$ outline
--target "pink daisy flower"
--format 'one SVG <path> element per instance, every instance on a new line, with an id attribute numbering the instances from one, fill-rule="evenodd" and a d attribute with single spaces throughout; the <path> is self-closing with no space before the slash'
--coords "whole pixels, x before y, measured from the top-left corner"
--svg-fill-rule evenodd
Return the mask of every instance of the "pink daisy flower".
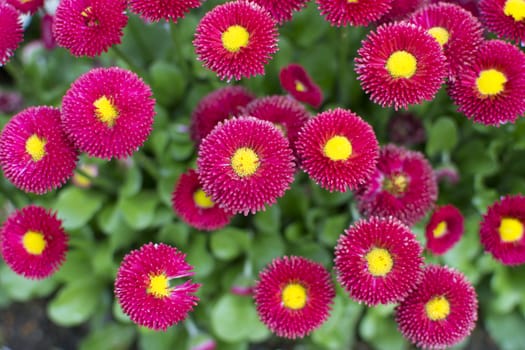
<path id="1" fill-rule="evenodd" d="M 7 219 L 0 229 L 0 252 L 7 265 L 16 273 L 30 279 L 42 279 L 48 277 L 58 270 L 64 261 L 68 245 L 68 238 L 62 227 L 62 222 L 52 213 L 44 208 L 31 205 L 14 212 Z"/>
<path id="2" fill-rule="evenodd" d="M 185 261 L 185 255 L 176 248 L 162 243 L 157 244 L 149 243 L 137 250 L 133 250 L 125 256 L 118 270 L 115 282 L 115 294 L 124 312 L 136 324 L 155 330 L 165 330 L 169 327 L 184 320 L 200 299 L 195 295 L 200 285 L 188 280 L 179 284 L 169 284 L 173 280 L 193 276 L 192 267 Z"/>
<path id="3" fill-rule="evenodd" d="M 255 98 L 253 94 L 245 88 L 241 86 L 226 86 L 212 92 L 201 99 L 192 114 L 190 127 L 191 137 L 197 144 L 210 133 L 217 124 L 219 122 L 240 114 L 241 108 L 245 106 Z"/>
<path id="4" fill-rule="evenodd" d="M 254 298 L 260 319 L 268 328 L 278 336 L 292 339 L 304 337 L 319 326 L 328 318 L 335 293 L 330 274 L 321 264 L 309 260 L 302 257 L 293 256 L 276 259 L 261 272 L 255 288 Z"/>
<path id="5" fill-rule="evenodd" d="M 155 101 L 152 97 L 151 89 L 133 72 L 117 67 L 92 69 L 77 79 L 66 93 L 62 102 L 62 123 L 66 131 L 79 149 L 91 156 L 107 159 L 116 158 L 125 158 L 131 155 L 145 142 L 151 131 L 155 112 L 154 107 Z"/>
<path id="6" fill-rule="evenodd" d="M 491 205 L 484 216 L 480 224 L 480 236 L 481 242 L 487 252 L 491 253 L 495 259 L 506 265 L 519 265 L 525 263 L 525 239 L 524 235 L 525 215 L 525 196 L 521 195 L 507 195 Z"/>
<path id="7" fill-rule="evenodd" d="M 357 115 L 349 110 L 338 108 L 318 114 L 305 125 L 299 135 L 296 146 L 301 166 L 312 179 L 322 187 L 330 191 L 344 192 L 350 189 L 355 189 L 360 185 L 366 183 L 376 167 L 378 155 L 378 143 L 372 127 Z"/>
<path id="8" fill-rule="evenodd" d="M 525 112 L 525 54 L 516 47 L 508 43 L 498 40 L 491 40 L 483 43 L 480 47 L 473 63 L 469 66 L 464 68 L 456 80 L 451 82 L 449 86 L 449 94 L 454 103 L 458 106 L 458 111 L 463 113 L 475 122 L 495 126 L 509 122 L 513 123 L 517 118 Z"/>
<path id="9" fill-rule="evenodd" d="M 253 0 L 253 1 L 269 11 L 274 19 L 280 24 L 282 24 L 287 21 L 291 20 L 293 13 L 300 10 L 306 6 L 308 0 Z"/>
<path id="10" fill-rule="evenodd" d="M 182 174 L 178 182 L 172 195 L 172 205 L 175 212 L 189 225 L 198 229 L 212 231 L 224 227 L 230 222 L 231 215 L 226 212 L 217 206 L 203 190 L 198 180 L 197 172 L 190 169 L 187 173 Z"/>
<path id="11" fill-rule="evenodd" d="M 451 347 L 458 343 L 468 336 L 474 328 L 477 318 L 477 310 L 478 304 L 475 289 L 463 274 L 451 268 L 434 265 L 428 265 L 424 270 L 422 282 L 396 307 L 396 322 L 401 333 L 411 342 L 422 348 L 437 349 L 443 349 Z"/>
<path id="12" fill-rule="evenodd" d="M 77 152 L 61 127 L 60 112 L 57 108 L 49 107 L 30 107 L 15 115 L 5 126 L 0 136 L 0 165 L 6 178 L 18 188 L 26 192 L 41 194 L 62 186 L 73 174 L 77 160 Z"/>
<path id="13" fill-rule="evenodd" d="M 106 51 L 113 45 L 120 44 L 123 33 L 123 28 L 126 26 L 128 19 L 125 13 L 127 2 L 126 0 L 61 0 L 57 9 L 54 24 L 54 33 L 58 45 L 67 49 L 75 56 L 97 56 Z"/>
<path id="14" fill-rule="evenodd" d="M 377 20 L 391 9 L 392 0 L 380 0 L 376 1 L 372 0 L 316 0 L 320 12 L 332 26 L 336 26 L 340 27 L 345 26 L 366 26 Z"/>
<path id="15" fill-rule="evenodd" d="M 379 24 L 383 24 L 385 23 L 404 20 L 424 4 L 424 0 L 393 0 L 391 4 L 391 9 L 376 22 Z"/>
<path id="16" fill-rule="evenodd" d="M 323 94 L 320 88 L 315 83 L 301 65 L 297 64 L 291 64 L 281 69 L 279 77 L 281 86 L 297 100 L 301 102 L 309 104 L 315 108 L 319 108 L 323 99 Z"/>
<path id="17" fill-rule="evenodd" d="M 264 74 L 264 66 L 268 63 L 272 56 L 277 50 L 277 33 L 276 22 L 264 8 L 252 2 L 244 0 L 230 2 L 217 6 L 202 18 L 196 29 L 194 44 L 198 58 L 204 66 L 217 73 L 220 79 L 234 79 L 238 80 L 242 77 L 248 77 Z"/>
<path id="18" fill-rule="evenodd" d="M 394 23 L 380 26 L 375 32 L 371 32 L 364 41 L 355 60 L 355 68 L 364 91 L 369 94 L 372 101 L 384 107 L 393 106 L 396 110 L 401 107 L 407 108 L 409 104 L 418 104 L 426 100 L 432 100 L 440 88 L 446 73 L 445 57 L 440 46 L 434 38 L 423 29 L 412 24 L 404 23 Z"/>
<path id="19" fill-rule="evenodd" d="M 155 22 L 163 20 L 176 22 L 180 18 L 184 18 L 185 14 L 194 8 L 197 8 L 201 6 L 201 0 L 129 0 L 129 7 L 132 12 L 140 15 L 144 19 L 151 22 Z"/>
<path id="20" fill-rule="evenodd" d="M 383 218 L 373 217 L 367 220 L 360 220 L 348 229 L 341 235 L 335 248 L 335 268 L 340 283 L 354 300 L 365 303 L 370 306 L 397 302 L 405 298 L 421 279 L 423 262 L 422 253 L 422 248 L 409 228 L 395 218 Z"/>
<path id="21" fill-rule="evenodd" d="M 525 2 L 522 0 L 481 0 L 479 3 L 480 16 L 487 29 L 493 32 L 502 38 L 512 40 L 523 46 L 525 43 Z"/>
<path id="22" fill-rule="evenodd" d="M 460 72 L 463 67 L 472 63 L 476 53 L 483 40 L 483 30 L 481 25 L 477 19 L 470 13 L 458 5 L 447 3 L 438 3 L 438 4 L 426 6 L 418 11 L 410 17 L 409 21 L 426 30 L 439 43 L 443 50 L 447 63 L 449 72 L 447 77 L 454 79 Z"/>
<path id="23" fill-rule="evenodd" d="M 479 18 L 480 13 L 479 12 L 478 3 L 479 5 L 479 0 L 430 0 L 429 4 L 430 3 L 433 4 L 441 2 L 456 4 L 460 6 L 471 13 L 474 17 Z"/>
<path id="24" fill-rule="evenodd" d="M 381 148 L 376 169 L 369 181 L 356 192 L 360 212 L 367 216 L 379 216 L 384 217 L 393 216 L 399 219 L 409 226 L 421 219 L 434 204 L 437 198 L 438 189 L 436 179 L 431 166 L 421 153 L 392 145 L 388 145 Z"/>
<path id="25" fill-rule="evenodd" d="M 43 6 L 44 0 L 6 0 L 5 2 L 9 4 L 15 8 L 20 12 L 23 13 L 27 13 L 34 14 L 37 10 Z"/>
<path id="26" fill-rule="evenodd" d="M 23 30 L 22 23 L 19 18 L 19 13 L 12 7 L 5 3 L 0 3 L 0 66 L 5 64 L 13 54 L 22 40 L 23 40 Z"/>
<path id="27" fill-rule="evenodd" d="M 421 144 L 427 140 L 425 128 L 421 119 L 412 113 L 401 112 L 393 114 L 390 118 L 387 125 L 387 132 L 389 141 L 402 146 L 409 146 Z"/>
<path id="28" fill-rule="evenodd" d="M 454 206 L 449 204 L 438 208 L 436 210 L 432 215 L 426 227 L 426 237 L 427 239 L 426 248 L 436 255 L 441 255 L 445 253 L 455 245 L 460 239 L 464 231 L 464 218 L 460 211 Z"/>
<path id="29" fill-rule="evenodd" d="M 272 123 L 251 117 L 240 117 L 219 123 L 200 145 L 197 162 L 199 171 L 199 179 L 205 192 L 211 197 L 212 201 L 233 214 L 240 213 L 249 214 L 264 209 L 264 206 L 274 204 L 277 198 L 281 197 L 293 181 L 294 175 L 294 165 L 292 151 L 287 140 L 279 129 L 275 127 Z"/>

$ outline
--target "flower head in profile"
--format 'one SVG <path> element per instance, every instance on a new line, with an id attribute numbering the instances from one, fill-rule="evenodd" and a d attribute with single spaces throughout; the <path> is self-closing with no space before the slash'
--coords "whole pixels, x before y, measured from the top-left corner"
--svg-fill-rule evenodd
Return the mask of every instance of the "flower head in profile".
<path id="1" fill-rule="evenodd" d="M 495 202 L 489 207 L 480 224 L 480 236 L 481 242 L 487 252 L 491 253 L 495 259 L 506 265 L 519 265 L 525 263 L 525 239 L 524 235 L 525 223 L 525 196 L 521 195 L 508 195 Z"/>
<path id="2" fill-rule="evenodd" d="M 163 20 L 176 22 L 179 18 L 184 18 L 185 14 L 194 8 L 201 6 L 201 0 L 129 0 L 129 5 L 131 12 L 138 14 L 144 19 L 151 22 L 155 22 Z"/>
<path id="3" fill-rule="evenodd" d="M 523 45 L 525 42 L 525 1 L 521 0 L 479 0 L 479 6 L 480 16 L 486 28 L 490 31 L 494 33 L 499 37 L 512 40 L 519 44 Z"/>
<path id="4" fill-rule="evenodd" d="M 42 279 L 48 277 L 58 270 L 64 261 L 68 247 L 68 238 L 62 226 L 62 222 L 54 214 L 42 207 L 31 205 L 14 212 L 7 219 L 0 229 L 0 249 L 1 255 L 8 266 L 16 273 L 30 279 Z"/>
<path id="5" fill-rule="evenodd" d="M 282 24 L 287 21 L 291 20 L 294 12 L 298 11 L 305 7 L 309 0 L 253 0 L 253 1 L 269 11 L 274 19 L 280 24 Z"/>
<path id="6" fill-rule="evenodd" d="M 396 321 L 401 334 L 411 342 L 422 348 L 435 349 L 445 349 L 453 346 L 467 337 L 474 329 L 477 318 L 477 310 L 478 304 L 475 289 L 463 274 L 451 268 L 429 264 L 424 270 L 422 282 L 396 307 Z"/>
<path id="7" fill-rule="evenodd" d="M 290 186 L 294 177 L 294 165 L 292 151 L 287 140 L 281 131 L 270 122 L 250 117 L 239 117 L 219 123 L 200 145 L 197 162 L 198 166 L 199 180 L 205 193 L 210 196 L 211 200 L 227 211 L 235 214 L 240 213 L 248 214 L 264 209 L 264 205 L 272 205 Z"/>
<path id="8" fill-rule="evenodd" d="M 384 217 L 393 216 L 410 226 L 422 218 L 433 205 L 437 198 L 437 182 L 432 167 L 420 152 L 412 151 L 393 145 L 386 145 L 380 149 L 377 167 L 369 181 L 356 192 L 359 208 L 362 213 L 367 216 L 379 216 Z"/>
<path id="9" fill-rule="evenodd" d="M 323 99 L 323 93 L 319 87 L 312 79 L 301 65 L 297 64 L 291 64 L 281 69 L 279 77 L 281 85 L 286 91 L 298 101 L 309 104 L 315 108 L 319 108 Z"/>
<path id="10" fill-rule="evenodd" d="M 44 0 L 5 0 L 5 2 L 9 4 L 19 11 L 19 12 L 24 13 L 34 14 L 37 10 L 43 6 Z"/>
<path id="11" fill-rule="evenodd" d="M 418 104 L 426 100 L 432 100 L 440 88 L 447 72 L 443 53 L 441 47 L 435 39 L 422 28 L 409 23 L 393 23 L 382 25 L 367 36 L 358 52 L 358 56 L 355 60 L 355 68 L 363 90 L 369 94 L 372 101 L 384 107 L 393 106 L 396 110 L 412 104 Z"/>
<path id="12" fill-rule="evenodd" d="M 426 248 L 434 254 L 440 255 L 445 253 L 455 245 L 460 239 L 464 231 L 464 218 L 460 211 L 454 206 L 449 204 L 436 209 L 432 215 L 426 227 L 426 237 L 427 239 Z"/>
<path id="13" fill-rule="evenodd" d="M 255 98 L 253 94 L 245 88 L 241 86 L 227 86 L 216 90 L 203 97 L 196 106 L 192 114 L 190 128 L 191 136 L 194 141 L 198 143 L 209 134 L 218 123 L 232 117 L 240 114 L 241 108 L 245 106 Z"/>
<path id="14" fill-rule="evenodd" d="M 21 20 L 19 18 L 19 13 L 11 6 L 5 3 L 0 3 L 0 66 L 6 64 L 23 39 L 23 29 Z"/>
<path id="15" fill-rule="evenodd" d="M 223 227 L 229 223 L 231 215 L 215 204 L 207 194 L 203 191 L 198 179 L 197 173 L 193 169 L 181 175 L 177 183 L 174 191 L 172 195 L 172 205 L 175 212 L 189 225 L 201 230 L 215 230 Z"/>
<path id="16" fill-rule="evenodd" d="M 162 243 L 157 244 L 149 243 L 137 250 L 133 250 L 125 256 L 118 270 L 115 282 L 115 294 L 124 312 L 136 324 L 155 330 L 165 330 L 169 327 L 184 320 L 199 300 L 195 294 L 201 285 L 188 280 L 176 285 L 170 284 L 170 281 L 182 278 L 187 278 L 193 275 L 192 268 L 185 260 L 185 255 L 176 248 Z"/>
<path id="17" fill-rule="evenodd" d="M 62 186 L 73 174 L 76 164 L 78 155 L 76 150 L 61 126 L 60 112 L 57 108 L 41 106 L 43 107 L 30 107 L 15 115 L 5 126 L 0 136 L 0 165 L 6 178 L 18 188 L 26 192 L 41 194 Z"/>
<path id="18" fill-rule="evenodd" d="M 455 80 L 449 84 L 449 94 L 454 103 L 458 106 L 458 111 L 463 113 L 475 122 L 495 126 L 509 122 L 513 122 L 525 112 L 525 54 L 516 47 L 503 41 L 497 40 L 488 40 L 481 45 L 471 65 L 464 68 Z"/>
<path id="19" fill-rule="evenodd" d="M 392 7 L 392 0 L 316 0 L 320 12 L 332 26 L 336 26 L 340 27 L 345 26 L 367 26 L 372 22 L 376 21 L 389 11 Z"/>
<path id="20" fill-rule="evenodd" d="M 151 131 L 155 112 L 154 107 L 155 101 L 152 97 L 151 89 L 133 72 L 117 67 L 93 69 L 78 78 L 66 93 L 62 102 L 62 123 L 67 133 L 73 141 L 77 148 L 93 157 L 108 159 L 115 158 L 125 158 L 131 155 L 145 142 Z"/>
<path id="21" fill-rule="evenodd" d="M 321 264 L 309 260 L 302 257 L 292 256 L 276 259 L 261 272 L 255 287 L 254 299 L 260 319 L 270 330 L 280 337 L 291 338 L 302 338 L 318 327 L 328 318 L 335 293 L 330 274 Z"/>
<path id="22" fill-rule="evenodd" d="M 238 80 L 244 77 L 249 77 L 264 74 L 264 66 L 268 63 L 272 56 L 277 50 L 277 24 L 268 11 L 255 3 L 245 0 L 238 0 L 219 5 L 207 13 L 201 20 L 196 29 L 195 38 L 193 42 L 199 60 L 203 62 L 203 65 L 216 73 L 220 79 L 234 79 Z"/>
<path id="23" fill-rule="evenodd" d="M 355 189 L 367 182 L 376 167 L 379 149 L 375 134 L 371 126 L 354 113 L 349 110 L 338 108 L 318 114 L 305 125 L 301 131 L 296 144 L 299 161 L 305 172 L 317 183 L 322 187 L 330 191 L 344 192 L 350 189 Z"/>
<path id="24" fill-rule="evenodd" d="M 358 221 L 341 235 L 335 248 L 335 267 L 339 281 L 353 299 L 371 306 L 379 304 L 394 303 L 400 301 L 414 289 L 421 278 L 423 261 L 421 254 L 422 248 L 409 228 L 393 217 L 385 218 L 371 217 L 370 219 Z"/>
<path id="25" fill-rule="evenodd" d="M 75 56 L 97 56 L 106 51 L 113 45 L 120 44 L 123 33 L 123 28 L 126 26 L 128 19 L 125 13 L 127 2 L 126 0 L 61 0 L 57 9 L 54 24 L 54 33 L 58 45 L 67 49 Z"/>

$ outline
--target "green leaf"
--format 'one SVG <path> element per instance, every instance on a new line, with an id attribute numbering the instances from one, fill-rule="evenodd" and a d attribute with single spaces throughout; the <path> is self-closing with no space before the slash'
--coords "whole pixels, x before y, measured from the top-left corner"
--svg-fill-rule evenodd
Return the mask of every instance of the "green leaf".
<path id="1" fill-rule="evenodd" d="M 163 242 L 170 243 L 178 247 L 186 247 L 189 237 L 190 228 L 186 224 L 179 222 L 176 223 L 171 223 L 166 225 L 159 231 L 158 236 L 158 240 Z"/>
<path id="2" fill-rule="evenodd" d="M 178 67 L 173 64 L 162 61 L 157 61 L 150 67 L 149 71 L 151 78 L 151 86 L 155 97 L 159 104 L 167 107 L 172 106 L 179 101 L 185 91 L 186 85 L 186 80 Z"/>
<path id="3" fill-rule="evenodd" d="M 72 282 L 78 280 L 79 276 L 89 276 L 92 272 L 92 268 L 91 264 L 90 257 L 86 251 L 77 249 L 75 250 L 69 250 L 66 256 L 66 259 L 63 265 L 57 272 L 54 276 L 57 280 L 64 282 Z"/>
<path id="4" fill-rule="evenodd" d="M 280 235 L 273 233 L 275 234 L 256 234 L 253 238 L 250 250 L 251 255 L 250 256 L 255 270 L 258 271 L 262 269 L 263 267 L 274 259 L 283 255 L 285 251 L 284 243 Z"/>
<path id="5" fill-rule="evenodd" d="M 142 174 L 138 166 L 137 167 L 135 164 L 125 171 L 126 177 L 125 175 L 124 183 L 119 188 L 120 195 L 126 197 L 130 197 L 136 195 L 140 191 L 142 184 Z"/>
<path id="6" fill-rule="evenodd" d="M 181 345 L 184 343 L 180 337 L 180 327 L 175 326 L 169 329 L 165 332 L 159 332 L 155 331 L 145 328 L 141 328 L 139 334 L 139 348 L 145 350 L 163 350 L 186 349 Z"/>
<path id="7" fill-rule="evenodd" d="M 0 287 L 7 295 L 11 299 L 17 301 L 27 301 L 34 297 L 40 296 L 41 297 L 49 295 L 56 287 L 56 282 L 54 278 L 49 278 L 41 280 L 31 280 L 18 275 L 5 265 L 1 265 L 0 270 Z"/>
<path id="8" fill-rule="evenodd" d="M 83 227 L 95 214 L 101 207 L 104 201 L 104 196 L 100 195 L 88 190 L 75 187 L 70 187 L 61 191 L 53 208 L 58 212 L 57 215 L 63 222 L 63 227 L 67 230 L 77 229 Z"/>
<path id="9" fill-rule="evenodd" d="M 265 209 L 267 210 L 257 212 L 253 219 L 254 224 L 258 231 L 259 232 L 274 234 L 278 233 L 280 229 L 280 225 L 281 215 L 280 209 L 278 205 L 274 205 Z"/>
<path id="10" fill-rule="evenodd" d="M 144 191 L 133 197 L 129 198 L 120 198 L 118 206 L 122 213 L 125 221 L 129 226 L 137 230 L 141 230 L 150 226 L 154 218 L 155 210 L 158 203 L 158 198 L 154 192 Z"/>
<path id="11" fill-rule="evenodd" d="M 374 308 L 367 309 L 367 312 L 360 324 L 359 331 L 361 336 L 378 350 L 395 350 L 397 349 L 401 350 L 406 348 L 406 342 L 398 331 L 395 323 L 391 315 L 384 315 L 384 313 Z"/>
<path id="12" fill-rule="evenodd" d="M 335 246 L 340 235 L 344 233 L 344 230 L 348 227 L 350 223 L 350 217 L 346 214 L 342 214 L 327 218 L 324 223 L 323 227 L 319 234 L 319 240 L 329 247 Z"/>
<path id="13" fill-rule="evenodd" d="M 487 313 L 485 317 L 485 324 L 492 338 L 499 346 L 503 350 L 522 350 L 525 343 L 525 332 L 522 331 L 525 329 L 525 320 L 515 312 L 508 314 Z"/>
<path id="14" fill-rule="evenodd" d="M 242 230 L 233 227 L 223 229 L 211 234 L 211 238 L 210 245 L 212 253 L 219 259 L 224 260 L 231 260 L 237 257 L 245 250 L 248 245 L 248 233 Z"/>
<path id="15" fill-rule="evenodd" d="M 135 336 L 135 326 L 126 326 L 114 324 L 110 324 L 89 334 L 88 337 L 83 340 L 80 346 L 80 350 L 124 350 L 130 348 Z"/>
<path id="16" fill-rule="evenodd" d="M 429 137 L 426 146 L 426 152 L 429 156 L 433 156 L 443 151 L 451 151 L 456 145 L 458 140 L 457 131 L 457 127 L 453 119 L 446 117 L 441 117 L 433 124 L 429 132 Z"/>
<path id="17" fill-rule="evenodd" d="M 213 270 L 214 266 L 214 259 L 210 255 L 206 248 L 206 237 L 203 235 L 199 235 L 195 237 L 187 251 L 187 259 L 188 263 L 194 267 L 195 276 L 200 278 L 208 276 Z"/>
<path id="18" fill-rule="evenodd" d="M 101 290 L 101 286 L 89 276 L 85 276 L 86 279 L 76 281 L 68 284 L 64 287 L 59 292 L 48 305 L 47 312 L 50 319 L 55 323 L 61 326 L 74 326 L 86 322 L 94 313 L 100 301 Z"/>

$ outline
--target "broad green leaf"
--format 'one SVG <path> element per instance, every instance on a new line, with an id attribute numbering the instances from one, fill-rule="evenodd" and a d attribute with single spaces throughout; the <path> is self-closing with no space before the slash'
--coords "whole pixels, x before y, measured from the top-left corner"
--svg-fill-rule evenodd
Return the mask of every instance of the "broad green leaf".
<path id="1" fill-rule="evenodd" d="M 453 119 L 446 117 L 441 117 L 434 123 L 430 129 L 428 139 L 426 146 L 426 153 L 430 156 L 434 156 L 440 152 L 453 150 L 456 145 L 458 140 L 457 129 L 456 124 Z"/>
<path id="2" fill-rule="evenodd" d="M 110 324 L 89 334 L 81 343 L 80 350 L 125 350 L 129 348 L 133 341 L 135 336 L 135 326 L 127 326 L 115 324 Z"/>
<path id="3" fill-rule="evenodd" d="M 84 276 L 85 279 L 75 281 L 65 285 L 55 297 L 48 303 L 47 312 L 50 319 L 58 325 L 67 327 L 81 324 L 85 322 L 92 316 L 100 302 L 101 288 L 97 281 L 88 276 Z"/>
<path id="4" fill-rule="evenodd" d="M 41 280 L 33 280 L 25 278 L 17 274 L 7 267 L 7 265 L 0 265 L 0 289 L 2 289 L 10 299 L 17 301 L 27 301 L 34 297 L 41 297 L 49 295 L 56 287 L 56 282 L 54 278 L 49 278 Z"/>
<path id="5" fill-rule="evenodd" d="M 235 258 L 245 251 L 248 245 L 248 233 L 242 230 L 234 228 L 225 228 L 211 234 L 210 243 L 211 251 L 218 259 L 225 260 L 231 260 Z"/>
<path id="6" fill-rule="evenodd" d="M 127 198 L 120 198 L 118 206 L 122 213 L 125 221 L 132 229 L 141 230 L 150 226 L 154 218 L 155 210 L 158 203 L 158 199 L 154 192 L 144 191 L 133 197 Z"/>
<path id="7" fill-rule="evenodd" d="M 86 224 L 102 206 L 105 197 L 87 189 L 83 189 L 75 187 L 70 187 L 61 191 L 53 208 L 57 211 L 57 216 L 63 220 L 63 227 L 67 230 L 71 230 L 80 228 Z"/>

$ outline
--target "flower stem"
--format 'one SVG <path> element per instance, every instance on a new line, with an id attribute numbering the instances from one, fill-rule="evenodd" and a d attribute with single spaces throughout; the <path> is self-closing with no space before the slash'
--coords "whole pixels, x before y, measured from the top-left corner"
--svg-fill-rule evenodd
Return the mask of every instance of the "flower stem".
<path id="1" fill-rule="evenodd" d="M 129 68 L 136 73 L 146 80 L 146 77 L 143 70 L 134 63 L 117 45 L 113 45 L 111 49 L 114 54 L 119 58 L 124 61 Z"/>

